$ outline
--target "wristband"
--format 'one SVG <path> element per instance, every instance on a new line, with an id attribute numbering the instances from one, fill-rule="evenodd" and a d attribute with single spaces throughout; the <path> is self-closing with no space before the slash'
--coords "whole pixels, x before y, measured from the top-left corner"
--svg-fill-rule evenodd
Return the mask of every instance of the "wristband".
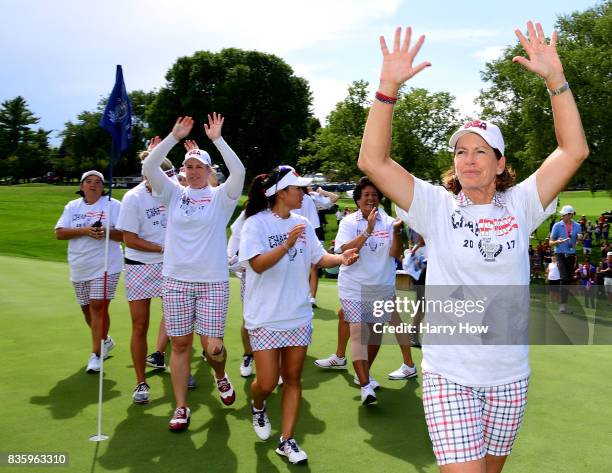
<path id="1" fill-rule="evenodd" d="M 371 235 L 371 233 L 367 231 L 367 229 L 363 231 L 361 235 L 366 239 L 370 237 Z"/>
<path id="2" fill-rule="evenodd" d="M 391 97 L 383 94 L 379 92 L 376 92 L 375 97 L 377 100 L 381 102 L 386 104 L 393 105 L 397 102 L 397 98 L 395 97 Z"/>
<path id="3" fill-rule="evenodd" d="M 559 95 L 569 90 L 571 88 L 570 87 L 567 81 L 564 84 L 557 88 L 550 90 L 552 89 L 547 89 L 549 96 L 551 97 Z"/>

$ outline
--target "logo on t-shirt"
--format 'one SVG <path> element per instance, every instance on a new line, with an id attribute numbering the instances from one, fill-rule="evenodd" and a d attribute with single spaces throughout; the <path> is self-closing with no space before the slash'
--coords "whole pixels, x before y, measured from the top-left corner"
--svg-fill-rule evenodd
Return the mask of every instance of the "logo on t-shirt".
<path id="1" fill-rule="evenodd" d="M 478 241 L 478 248 L 480 252 L 484 257 L 486 262 L 495 262 L 495 258 L 501 253 L 503 246 L 496 242 L 492 242 L 490 237 L 484 237 Z"/>

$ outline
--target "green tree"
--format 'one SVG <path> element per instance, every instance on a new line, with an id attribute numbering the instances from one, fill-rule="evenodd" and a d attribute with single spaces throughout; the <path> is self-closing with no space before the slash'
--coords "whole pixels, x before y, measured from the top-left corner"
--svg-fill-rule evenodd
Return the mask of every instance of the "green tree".
<path id="1" fill-rule="evenodd" d="M 4 101 L 0 106 L 0 177 L 11 177 L 17 181 L 22 180 L 26 181 L 32 178 L 41 176 L 47 171 L 49 150 L 48 139 L 49 132 L 40 128 L 35 130 L 31 127 L 38 123 L 39 119 L 29 109 L 26 101 L 21 95 L 13 99 Z"/>
<path id="2" fill-rule="evenodd" d="M 367 88 L 369 84 L 365 81 L 359 80 L 353 82 L 348 88 L 348 96 L 342 101 L 337 103 L 334 109 L 327 118 L 328 126 L 318 129 L 314 135 L 301 143 L 301 157 L 298 162 L 301 172 L 323 172 L 333 180 L 344 181 L 353 180 L 362 174 L 356 165 L 365 123 L 370 105 Z"/>
<path id="3" fill-rule="evenodd" d="M 99 102 L 96 111 L 83 111 L 77 117 L 77 123 L 67 122 L 64 129 L 60 134 L 63 139 L 59 151 L 52 161 L 56 173 L 64 177 L 78 177 L 84 170 L 93 168 L 106 172 L 109 164 L 111 144 L 111 137 L 106 131 L 99 127 L 99 123 L 108 99 L 104 99 Z M 127 175 L 139 173 L 141 167 L 138 153 L 143 149 L 148 133 L 148 124 L 145 118 L 147 109 L 155 98 L 155 93 L 136 90 L 128 93 L 132 107 L 132 139 L 128 149 L 117 163 L 113 171 L 115 175 Z"/>
<path id="4" fill-rule="evenodd" d="M 590 150 L 590 156 L 573 179 L 572 184 L 585 183 L 593 190 L 598 183 L 609 183 L 609 177 L 612 173 L 612 120 L 610 113 L 612 106 L 612 74 L 612 3 L 608 0 L 592 8 L 558 18 L 556 28 L 559 33 L 558 50 L 564 66 L 564 71 L 578 105 Z M 525 54 L 519 43 L 507 47 L 500 59 L 486 64 L 482 77 L 492 85 L 480 94 L 478 101 L 483 108 L 483 116 L 497 121 L 504 133 L 508 163 L 515 168 L 521 180 L 536 170 L 543 161 L 557 147 L 549 98 L 543 80 L 511 62 L 512 57 Z"/>
<path id="5" fill-rule="evenodd" d="M 451 164 L 451 154 L 448 150 L 448 140 L 460 123 L 459 111 L 454 106 L 454 97 L 447 92 L 438 92 L 432 93 L 422 88 L 411 88 L 407 92 L 402 91 L 395 107 L 393 122 L 393 137 L 391 154 L 394 159 L 420 178 L 438 181 L 441 175 Z"/>
<path id="6" fill-rule="evenodd" d="M 302 78 L 296 76 L 290 66 L 276 56 L 253 51 L 246 51 L 230 48 L 216 53 L 201 51 L 191 56 L 179 58 L 166 75 L 167 84 L 160 91 L 147 113 L 151 132 L 163 137 L 167 135 L 178 116 L 189 115 L 195 118 L 196 124 L 190 138 L 195 139 L 212 154 L 214 162 L 222 164 L 222 160 L 214 147 L 207 142 L 202 130 L 207 114 L 215 111 L 221 113 L 226 118 L 223 134 L 245 165 L 249 177 L 269 170 L 280 163 L 296 164 L 299 139 L 306 138 L 313 124 L 310 120 L 311 93 L 307 82 Z M 176 146 L 170 156 L 176 164 L 182 160 L 183 150 Z"/>

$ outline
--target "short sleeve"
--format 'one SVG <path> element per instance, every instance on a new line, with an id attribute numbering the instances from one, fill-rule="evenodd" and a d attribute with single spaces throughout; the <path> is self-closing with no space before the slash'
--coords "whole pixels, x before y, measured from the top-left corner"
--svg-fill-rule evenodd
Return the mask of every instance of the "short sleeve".
<path id="1" fill-rule="evenodd" d="M 258 226 L 257 218 L 250 217 L 245 222 L 240 235 L 239 258 L 239 262 L 245 262 L 253 257 L 264 253 L 270 249 L 266 247 L 263 235 Z"/>
<path id="2" fill-rule="evenodd" d="M 435 186 L 414 176 L 414 192 L 412 202 L 408 211 L 396 206 L 396 213 L 408 226 L 425 238 L 429 235 L 436 224 L 436 216 L 440 211 L 444 203 L 452 198 L 450 194 L 443 188 L 439 186 Z"/>
<path id="3" fill-rule="evenodd" d="M 335 247 L 334 249 L 336 253 L 340 252 L 343 245 L 354 239 L 356 237 L 355 230 L 355 223 L 352 217 L 348 216 L 341 220 L 339 225 L 337 234 L 335 240 Z"/>
<path id="4" fill-rule="evenodd" d="M 111 225 L 112 229 L 117 227 L 117 223 L 120 215 L 121 209 L 121 203 L 117 200 L 112 198 L 111 203 Z"/>
<path id="5" fill-rule="evenodd" d="M 69 228 L 71 227 L 70 222 L 71 224 L 71 204 L 69 203 L 65 205 L 63 212 L 55 226 L 55 229 L 62 228 Z"/>
<path id="6" fill-rule="evenodd" d="M 549 204 L 547 208 L 543 208 L 538 192 L 536 178 L 535 173 L 511 189 L 509 193 L 515 209 L 523 209 L 524 213 L 525 221 L 529 229 L 530 233 L 537 229 L 542 222 L 555 211 L 557 203 L 557 197 Z"/>
<path id="7" fill-rule="evenodd" d="M 139 219 L 136 202 L 136 195 L 129 193 L 124 196 L 122 201 L 118 219 L 116 225 L 118 229 L 138 234 L 140 229 Z"/>

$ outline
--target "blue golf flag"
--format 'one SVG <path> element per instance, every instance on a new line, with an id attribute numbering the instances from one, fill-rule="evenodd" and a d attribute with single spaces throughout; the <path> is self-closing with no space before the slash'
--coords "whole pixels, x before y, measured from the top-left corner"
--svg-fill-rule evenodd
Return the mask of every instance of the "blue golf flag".
<path id="1" fill-rule="evenodd" d="M 123 78 L 122 67 L 117 64 L 115 85 L 112 91 L 100 122 L 100 126 L 109 132 L 112 136 L 113 146 L 117 151 L 116 158 L 124 151 L 128 148 L 131 138 L 132 119 L 131 106 L 127 93 Z"/>

